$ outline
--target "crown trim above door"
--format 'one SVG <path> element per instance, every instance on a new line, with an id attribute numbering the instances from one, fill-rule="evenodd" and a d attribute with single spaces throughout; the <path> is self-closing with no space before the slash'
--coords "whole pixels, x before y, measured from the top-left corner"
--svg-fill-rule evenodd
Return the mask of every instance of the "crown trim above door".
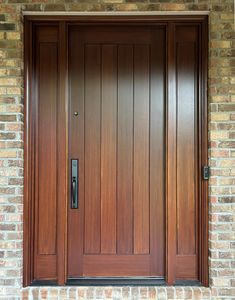
<path id="1" fill-rule="evenodd" d="M 37 11 L 24 11 L 21 13 L 25 16 L 44 16 L 42 17 L 49 16 L 90 16 L 88 17 L 97 16 L 185 16 L 204 16 L 209 15 L 210 11 L 140 11 L 142 12 L 134 11 L 121 11 L 117 12 L 117 11 L 95 12 L 75 12 L 73 11 L 69 12 L 59 11 L 48 12 L 44 11 L 45 12 Z"/>
<path id="2" fill-rule="evenodd" d="M 126 35 L 118 33 L 118 26 L 140 29 L 147 33 L 142 41 L 133 39 L 133 43 L 151 43 L 155 28 L 161 28 L 165 33 L 164 39 L 166 64 L 164 116 L 165 162 L 165 190 L 165 239 L 164 282 L 170 286 L 186 279 L 189 284 L 195 282 L 208 286 L 208 181 L 203 179 L 202 167 L 208 165 L 207 150 L 207 44 L 208 39 L 207 26 L 207 12 L 193 13 L 160 13 L 150 12 L 146 14 L 136 13 L 105 14 L 96 13 L 92 15 L 84 13 L 78 14 L 33 14 L 24 11 L 25 45 L 25 89 L 24 180 L 24 271 L 23 282 L 25 287 L 31 284 L 54 282 L 58 285 L 92 283 L 93 279 L 88 277 L 94 271 L 90 264 L 99 266 L 103 258 L 107 266 L 115 252 L 116 244 L 110 248 L 110 244 L 104 244 L 104 251 L 109 253 L 98 261 L 96 256 L 99 250 L 89 239 L 84 254 L 85 269 L 88 275 L 82 278 L 69 278 L 68 237 L 72 229 L 68 227 L 70 214 L 70 158 L 71 153 L 70 136 L 70 122 L 71 117 L 68 79 L 70 75 L 71 67 L 68 62 L 68 52 L 69 28 L 75 27 L 81 29 L 79 39 L 88 43 L 86 57 L 91 56 L 93 63 L 97 64 L 97 75 L 99 67 L 108 74 L 113 74 L 118 53 L 115 47 L 107 44 L 113 43 L 111 35 L 101 30 L 98 35 L 92 35 L 90 27 L 114 28 L 121 43 L 127 43 Z M 136 144 L 136 157 L 144 158 L 143 140 L 138 142 L 144 124 L 146 133 L 150 134 L 148 128 L 152 123 L 143 121 L 143 109 L 150 113 L 149 107 L 137 99 L 138 105 L 133 114 L 138 132 L 134 133 Z M 137 223 L 140 229 L 136 231 L 139 240 L 135 252 L 140 255 L 140 271 L 143 267 L 143 281 L 138 284 L 147 284 L 145 265 L 141 261 L 150 263 L 148 242 L 141 232 L 145 223 Z M 101 121 L 110 126 L 111 122 L 108 116 L 109 110 L 96 104 L 98 110 L 104 110 L 106 117 L 103 121 L 93 114 L 93 132 Z M 138 67 L 147 70 L 148 66 L 144 61 L 147 48 L 139 44 L 137 53 L 140 63 Z M 100 65 L 94 57 L 99 52 L 102 57 L 115 57 Z M 188 206 L 195 226 L 189 224 L 190 217 L 186 215 L 182 222 L 182 216 L 187 210 Z M 114 257 L 114 261 L 127 261 L 126 252 L 121 259 Z M 111 274 L 107 282 L 102 275 L 102 286 L 111 281 Z M 108 45 L 107 46 L 88 46 L 94 42 Z M 109 97 L 115 97 L 106 86 L 105 91 Z M 121 271 L 116 264 L 114 275 Z M 92 134 L 88 132 L 88 141 L 92 142 Z M 110 132 L 106 130 L 101 132 L 108 137 Z M 99 39 L 101 32 L 104 37 L 104 42 Z M 87 116 L 92 112 L 92 101 Z M 191 176 L 195 177 L 194 183 L 190 183 Z M 110 176 L 110 170 L 106 168 L 106 175 Z M 143 205 L 139 197 L 136 203 Z M 122 275 L 119 284 L 126 279 Z M 149 284 L 155 284 L 150 276 Z M 94 74 L 87 69 L 92 79 Z M 141 162 L 137 168 L 144 168 Z M 82 199 L 78 193 L 80 206 Z M 160 107 L 155 106 L 156 114 Z M 94 154 L 90 154 L 92 163 Z M 141 180 L 146 180 L 142 173 Z M 143 92 L 138 88 L 138 94 Z M 162 283 L 162 276 L 158 276 Z M 186 118 L 190 115 L 191 121 Z"/>

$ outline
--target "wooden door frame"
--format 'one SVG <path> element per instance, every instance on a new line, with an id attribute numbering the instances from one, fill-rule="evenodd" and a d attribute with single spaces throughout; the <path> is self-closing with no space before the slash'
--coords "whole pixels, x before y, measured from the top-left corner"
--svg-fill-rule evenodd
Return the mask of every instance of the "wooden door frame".
<path id="1" fill-rule="evenodd" d="M 199 267 L 199 280 L 205 286 L 209 286 L 208 245 L 208 181 L 202 180 L 201 166 L 208 165 L 208 139 L 207 84 L 208 22 L 208 16 L 200 14 L 196 15 L 127 15 L 90 15 L 28 15 L 24 17 L 24 97 L 25 101 L 24 110 L 24 188 L 23 245 L 23 287 L 32 284 L 33 278 L 33 251 L 34 205 L 32 196 L 34 192 L 34 166 L 35 136 L 34 129 L 33 83 L 33 52 L 32 35 L 34 26 L 43 23 L 56 24 L 59 29 L 59 80 L 60 84 L 58 104 L 60 122 L 58 129 L 60 137 L 58 141 L 60 151 L 58 151 L 61 172 L 57 179 L 59 183 L 57 218 L 57 248 L 58 252 L 57 265 L 57 273 L 58 277 L 57 284 L 62 285 L 66 284 L 67 254 L 67 212 L 68 190 L 68 108 L 67 87 L 66 36 L 66 27 L 68 23 L 85 24 L 102 24 L 151 25 L 167 25 L 166 38 L 170 37 L 174 38 L 175 28 L 175 22 L 183 24 L 188 23 L 198 24 L 200 35 L 200 53 L 204 53 L 200 57 L 199 80 L 199 87 L 201 91 L 199 98 L 199 190 Z M 176 103 L 174 94 L 175 88 L 173 84 L 169 84 L 167 88 L 166 119 L 166 216 L 166 282 L 169 286 L 175 283 L 176 241 L 176 183 L 174 179 L 176 172 L 176 122 L 175 117 Z M 174 64 L 174 49 L 173 45 L 168 44 L 166 48 L 166 57 Z M 166 80 L 174 79 L 175 74 L 168 63 Z"/>

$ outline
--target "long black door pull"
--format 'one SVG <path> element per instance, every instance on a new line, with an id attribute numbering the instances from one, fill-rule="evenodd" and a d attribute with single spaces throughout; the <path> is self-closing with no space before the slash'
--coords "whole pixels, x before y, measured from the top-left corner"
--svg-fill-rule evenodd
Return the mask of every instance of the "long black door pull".
<path id="1" fill-rule="evenodd" d="M 71 208 L 74 209 L 78 209 L 79 205 L 79 175 L 78 177 L 79 171 L 79 161 L 76 159 L 72 159 L 71 162 Z"/>

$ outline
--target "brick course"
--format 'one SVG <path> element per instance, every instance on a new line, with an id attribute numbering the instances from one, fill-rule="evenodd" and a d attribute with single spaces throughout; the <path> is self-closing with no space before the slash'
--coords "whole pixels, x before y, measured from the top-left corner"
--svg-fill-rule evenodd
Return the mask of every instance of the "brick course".
<path id="1" fill-rule="evenodd" d="M 235 299 L 235 168 L 235 79 L 234 0 L 144 0 L 140 1 L 130 0 L 27 0 L 0 0 L 0 299 L 129 299 Z M 211 169 L 211 175 L 209 192 L 210 212 L 210 234 L 209 238 L 210 256 L 210 288 L 196 287 L 105 287 L 31 287 L 22 289 L 22 239 L 23 183 L 23 50 L 23 35 L 22 10 L 75 11 L 125 11 L 168 10 L 172 11 L 195 10 L 210 10 L 209 23 L 209 82 L 208 89 L 209 111 L 209 154 Z"/>

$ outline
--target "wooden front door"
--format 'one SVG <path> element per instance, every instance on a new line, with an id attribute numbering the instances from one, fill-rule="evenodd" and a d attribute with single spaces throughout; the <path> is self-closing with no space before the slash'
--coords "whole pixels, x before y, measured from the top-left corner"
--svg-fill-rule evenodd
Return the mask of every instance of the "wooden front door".
<path id="1" fill-rule="evenodd" d="M 136 16 L 59 17 L 31 16 L 25 20 L 25 59 L 26 97 L 25 111 L 24 222 L 24 285 L 50 283 L 63 285 L 72 283 L 85 284 L 91 280 L 95 282 L 112 278 L 115 282 L 128 278 L 136 282 L 138 278 L 154 283 L 164 280 L 169 284 L 184 280 L 191 280 L 208 285 L 208 218 L 207 183 L 203 168 L 207 163 L 207 112 L 206 91 L 207 19 L 203 16 Z"/>
<path id="2" fill-rule="evenodd" d="M 69 31 L 68 53 L 69 95 L 70 108 L 69 147 L 70 160 L 77 159 L 79 165 L 78 184 L 78 209 L 72 209 L 69 203 L 68 228 L 68 277 L 93 276 L 152 276 L 165 277 L 165 199 L 164 195 L 165 143 L 165 32 L 163 28 L 153 28 L 118 26 L 79 27 L 73 26 Z"/>

